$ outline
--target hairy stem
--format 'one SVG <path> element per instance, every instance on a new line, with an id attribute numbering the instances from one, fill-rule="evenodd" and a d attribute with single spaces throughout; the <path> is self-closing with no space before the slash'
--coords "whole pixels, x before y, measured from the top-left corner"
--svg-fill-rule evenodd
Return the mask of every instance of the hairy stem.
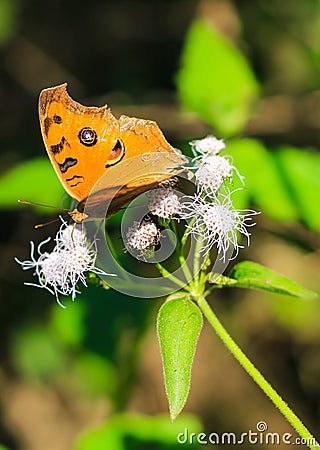
<path id="1" fill-rule="evenodd" d="M 319 449 L 319 445 L 316 440 L 295 414 L 263 376 L 252 363 L 235 342 L 221 323 L 203 296 L 199 296 L 196 300 L 199 306 L 207 319 L 218 335 L 222 340 L 226 346 L 256 383 L 271 400 L 276 406 L 287 420 L 305 441 L 307 446 L 311 449 Z"/>
<path id="2" fill-rule="evenodd" d="M 165 268 L 159 263 L 155 261 L 155 265 L 163 277 L 165 277 L 169 279 L 174 283 L 179 286 L 185 289 L 186 290 L 190 290 L 187 284 L 179 279 L 173 275 Z"/>

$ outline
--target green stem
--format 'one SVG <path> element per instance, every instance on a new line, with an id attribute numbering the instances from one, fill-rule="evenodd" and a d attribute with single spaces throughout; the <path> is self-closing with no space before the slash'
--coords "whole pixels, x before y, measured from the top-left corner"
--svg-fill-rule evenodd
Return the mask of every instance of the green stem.
<path id="1" fill-rule="evenodd" d="M 177 239 L 176 246 L 177 249 L 178 247 L 180 251 L 180 249 L 181 243 L 179 239 L 179 234 L 176 225 L 175 220 L 171 219 L 173 220 L 170 220 L 168 227 L 175 235 Z"/>
<path id="2" fill-rule="evenodd" d="M 201 248 L 202 250 L 203 243 L 202 239 L 200 237 L 196 239 L 196 242 L 194 252 L 193 270 L 194 276 L 194 284 L 196 289 L 198 289 L 200 284 L 200 279 L 201 275 L 200 270 Z"/>
<path id="3" fill-rule="evenodd" d="M 122 269 L 122 265 L 118 257 L 117 258 L 117 253 L 114 246 L 111 238 L 107 231 L 105 231 L 105 237 L 111 253 L 113 257 L 118 264 L 121 269 L 121 276 L 122 276 L 124 281 L 127 282 L 131 281 L 130 280 L 128 275 L 126 271 Z"/>
<path id="4" fill-rule="evenodd" d="M 194 270 L 194 275 L 196 278 L 199 274 L 200 266 L 200 251 L 202 247 L 202 240 L 201 242 L 200 239 L 196 241 L 196 242 L 194 254 L 194 267 L 193 272 Z"/>
<path id="5" fill-rule="evenodd" d="M 191 273 L 184 256 L 185 255 L 181 254 L 177 257 L 179 258 L 180 266 L 182 269 L 188 283 L 190 285 L 192 284 L 193 276 Z"/>
<path id="6" fill-rule="evenodd" d="M 175 251 L 177 255 L 180 265 L 181 268 L 186 278 L 186 280 L 189 284 L 193 281 L 193 277 L 187 264 L 185 258 L 183 254 L 183 246 L 182 246 L 180 241 L 179 240 L 179 236 L 176 225 L 174 220 L 171 220 L 168 227 L 171 231 L 173 231 L 176 237 L 177 237 L 177 241 Z"/>
<path id="7" fill-rule="evenodd" d="M 156 262 L 155 261 L 155 265 L 163 277 L 165 277 L 169 279 L 174 283 L 188 291 L 191 289 L 189 287 L 188 284 L 187 284 L 171 274 L 168 270 L 163 267 L 160 263 Z"/>
<path id="8" fill-rule="evenodd" d="M 203 296 L 201 296 L 196 299 L 199 306 L 207 319 L 223 342 L 251 377 L 256 383 L 278 408 L 284 416 L 293 427 L 306 442 L 309 448 L 314 450 L 319 449 L 319 445 L 316 440 L 295 414 L 283 400 L 280 396 L 257 369 L 238 346 L 221 323 Z"/>
<path id="9" fill-rule="evenodd" d="M 190 221 L 187 227 L 186 227 L 181 239 L 181 248 L 183 249 L 186 243 L 188 236 L 188 232 L 190 228 L 191 228 L 194 223 L 196 219 L 196 217 L 193 217 Z"/>

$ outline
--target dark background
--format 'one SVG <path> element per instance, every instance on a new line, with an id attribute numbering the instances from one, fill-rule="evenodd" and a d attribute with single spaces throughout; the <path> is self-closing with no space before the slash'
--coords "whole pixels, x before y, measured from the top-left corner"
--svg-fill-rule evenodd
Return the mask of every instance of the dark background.
<path id="1" fill-rule="evenodd" d="M 70 1 L 0 0 L 0 169 L 2 175 L 22 162 L 45 154 L 38 123 L 37 102 L 40 90 L 68 81 L 70 95 L 82 104 L 99 106 L 107 102 L 116 115 L 124 114 L 156 120 L 169 141 L 176 147 L 184 147 L 190 139 L 201 137 L 212 130 L 197 117 L 188 118 L 181 112 L 175 81 L 186 32 L 193 19 L 200 16 L 217 25 L 226 36 L 233 38 L 249 60 L 262 86 L 262 105 L 259 113 L 248 124 L 243 135 L 257 137 L 270 148 L 278 143 L 318 148 L 319 140 L 320 10 L 316 1 L 297 2 L 267 1 L 168 1 Z M 15 204 L 0 211 L 1 240 L 0 273 L 0 441 L 10 449 L 45 450 L 71 449 L 76 437 L 85 430 L 103 424 L 114 411 L 136 412 L 151 415 L 167 412 L 167 408 L 155 331 L 155 315 L 160 302 L 125 298 L 114 291 L 102 291 L 91 286 L 67 311 L 60 310 L 49 293 L 22 285 L 25 280 L 32 281 L 32 274 L 23 272 L 14 261 L 15 256 L 24 259 L 28 257 L 30 239 L 39 242 L 57 231 L 57 223 L 34 231 L 34 225 L 48 220 L 47 215 Z M 304 302 L 274 295 L 242 291 L 225 291 L 217 297 L 216 310 L 236 340 L 315 434 L 319 433 L 319 385 L 320 363 L 319 307 L 317 302 Z M 205 327 L 198 348 L 187 410 L 197 415 L 208 431 L 246 431 L 260 420 L 267 422 L 271 431 L 292 432 L 291 428 L 228 353 L 209 328 Z M 298 222 L 289 226 L 262 216 L 255 231 L 252 247 L 244 252 L 242 257 L 258 261 L 295 279 L 311 289 L 319 290 L 319 234 Z M 46 186 L 40 185 L 38 189 L 45 192 Z"/>

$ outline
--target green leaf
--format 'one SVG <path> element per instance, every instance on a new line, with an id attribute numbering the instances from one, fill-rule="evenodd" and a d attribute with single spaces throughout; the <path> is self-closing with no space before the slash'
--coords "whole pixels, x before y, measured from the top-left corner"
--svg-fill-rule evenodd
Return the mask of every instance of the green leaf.
<path id="1" fill-rule="evenodd" d="M 277 161 L 281 169 L 283 175 L 283 179 L 291 196 L 299 211 L 302 220 L 307 224 L 309 228 L 316 230 L 320 230 L 320 212 L 319 203 L 320 181 L 320 156 L 318 152 L 286 146 L 279 149 L 276 155 Z"/>
<path id="2" fill-rule="evenodd" d="M 217 273 L 211 273 L 209 278 L 209 282 L 214 284 L 218 286 L 216 287 L 223 287 L 232 286 L 237 284 L 237 280 L 231 278 Z"/>
<path id="3" fill-rule="evenodd" d="M 184 415 L 178 419 L 174 424 L 169 421 L 167 416 L 162 415 L 153 417 L 149 416 L 123 414 L 111 417 L 105 425 L 97 429 L 89 431 L 80 438 L 76 446 L 76 450 L 104 450 L 108 449 L 117 450 L 134 450 L 142 448 L 155 448 L 165 450 L 177 450 L 181 448 L 181 444 L 188 448 L 199 448 L 195 438 L 193 440 L 194 444 L 190 444 L 190 432 L 200 434 L 202 427 L 198 420 L 194 416 L 188 415 Z M 178 442 L 178 435 L 180 440 L 181 443 Z"/>
<path id="4" fill-rule="evenodd" d="M 48 327 L 52 335 L 56 337 L 61 343 L 63 347 L 76 348 L 81 347 L 86 335 L 85 316 L 86 312 L 84 304 L 85 303 L 75 302 L 66 309 L 53 307 L 51 311 L 51 319 Z"/>
<path id="5" fill-rule="evenodd" d="M 0 0 L 0 45 L 2 46 L 13 37 L 16 32 L 19 14 L 19 5 L 17 0 Z"/>
<path id="6" fill-rule="evenodd" d="M 318 152 L 307 149 L 302 149 L 286 146 L 281 147 L 272 152 L 267 149 L 262 143 L 253 139 L 232 139 L 227 144 L 227 153 L 232 156 L 235 165 L 239 171 L 245 178 L 246 188 L 234 193 L 233 198 L 235 206 L 239 209 L 247 208 L 251 198 L 264 215 L 268 215 L 271 219 L 286 223 L 291 222 L 303 221 L 308 227 L 314 230 L 320 230 L 320 210 L 318 206 L 318 194 L 320 190 L 320 156 Z M 234 188 L 242 187 L 238 179 L 234 176 Z"/>
<path id="7" fill-rule="evenodd" d="M 79 355 L 74 362 L 73 366 L 69 371 L 69 379 L 71 380 L 73 388 L 77 388 L 79 392 L 84 393 L 92 398 L 101 398 L 101 396 L 112 395 L 118 382 L 118 375 L 114 367 L 107 358 L 101 356 L 93 352 L 86 351 L 85 353 Z"/>
<path id="8" fill-rule="evenodd" d="M 291 297 L 285 297 L 279 302 L 277 298 L 271 298 L 268 303 L 269 309 L 273 316 L 283 329 L 284 327 L 289 331 L 295 333 L 302 340 L 309 340 L 309 342 L 318 339 L 319 333 L 319 327 L 320 315 L 318 299 L 310 299 L 309 301 L 305 301 L 302 299 L 292 302 Z"/>
<path id="9" fill-rule="evenodd" d="M 258 97 L 259 85 L 248 63 L 242 54 L 212 26 L 202 20 L 198 20 L 193 23 L 188 32 L 182 54 L 181 65 L 177 78 L 178 91 L 183 104 L 188 108 L 198 113 L 204 121 L 208 123 L 224 136 L 229 136 L 240 132 L 250 117 L 253 101 Z"/>
<path id="10" fill-rule="evenodd" d="M 275 293 L 284 294 L 295 297 L 307 299 L 311 299 L 319 296 L 316 292 L 306 289 L 295 282 L 257 263 L 245 261 L 234 266 L 229 276 L 230 277 L 220 277 L 216 274 L 212 274 L 209 280 L 213 283 L 217 283 L 219 287 L 232 285 L 232 287 L 249 288 L 269 291 Z"/>
<path id="11" fill-rule="evenodd" d="M 201 312 L 197 305 L 185 296 L 179 294 L 170 297 L 161 307 L 158 316 L 157 328 L 163 364 L 166 391 L 169 403 L 170 415 L 172 420 L 176 419 L 185 404 L 190 388 L 191 370 L 197 342 L 203 324 L 203 320 Z"/>
<path id="12" fill-rule="evenodd" d="M 299 212 L 295 203 L 283 179 L 283 175 L 277 166 L 274 156 L 263 144 L 256 140 L 252 139 L 234 139 L 227 143 L 227 153 L 231 155 L 235 165 L 239 171 L 245 178 L 245 182 L 246 188 L 241 191 L 235 192 L 235 199 L 246 194 L 249 197 L 253 199 L 255 205 L 261 208 L 263 214 L 268 215 L 271 219 L 288 223 L 297 221 L 299 218 Z M 248 207 L 242 203 L 236 202 L 236 206 L 241 209 Z M 239 182 L 235 179 L 236 183 L 235 188 L 240 187 Z"/>
<path id="13" fill-rule="evenodd" d="M 18 202 L 19 199 L 46 204 L 46 205 L 59 206 L 64 192 L 60 182 L 57 177 L 48 159 L 43 157 L 23 162 L 10 170 L 0 178 L 0 207 L 12 208 L 23 207 Z M 48 208 L 41 208 L 42 212 L 52 213 L 52 210 Z"/>
<path id="14" fill-rule="evenodd" d="M 65 362 L 65 356 L 62 351 L 63 347 L 57 341 L 54 336 L 50 335 L 45 327 L 39 326 L 30 326 L 20 330 L 11 344 L 12 359 L 17 370 L 25 377 L 31 380 L 42 381 L 52 380 L 63 369 Z"/>

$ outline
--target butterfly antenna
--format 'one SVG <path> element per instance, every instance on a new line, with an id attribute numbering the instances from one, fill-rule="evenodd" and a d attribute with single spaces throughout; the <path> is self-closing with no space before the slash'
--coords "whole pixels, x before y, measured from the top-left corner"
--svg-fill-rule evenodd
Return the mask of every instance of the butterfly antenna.
<path id="1" fill-rule="evenodd" d="M 26 204 L 28 205 L 45 207 L 57 210 L 64 211 L 70 211 L 66 208 L 63 208 L 50 205 L 43 204 L 35 202 L 32 202 L 24 200 L 18 200 L 18 203 Z M 57 218 L 47 222 L 35 225 L 34 228 L 37 229 L 50 224 L 56 222 L 60 220 L 61 219 Z"/>
<path id="2" fill-rule="evenodd" d="M 58 210 L 68 211 L 68 209 L 67 208 L 63 208 L 50 205 L 43 204 L 35 202 L 32 202 L 24 200 L 18 200 L 18 203 L 20 203 L 34 206 L 38 206 L 45 207 Z"/>
<path id="3" fill-rule="evenodd" d="M 59 221 L 59 218 L 55 218 L 57 219 L 54 219 L 50 221 L 44 223 L 38 224 L 37 224 L 33 227 L 36 229 L 46 226 L 55 222 Z"/>

